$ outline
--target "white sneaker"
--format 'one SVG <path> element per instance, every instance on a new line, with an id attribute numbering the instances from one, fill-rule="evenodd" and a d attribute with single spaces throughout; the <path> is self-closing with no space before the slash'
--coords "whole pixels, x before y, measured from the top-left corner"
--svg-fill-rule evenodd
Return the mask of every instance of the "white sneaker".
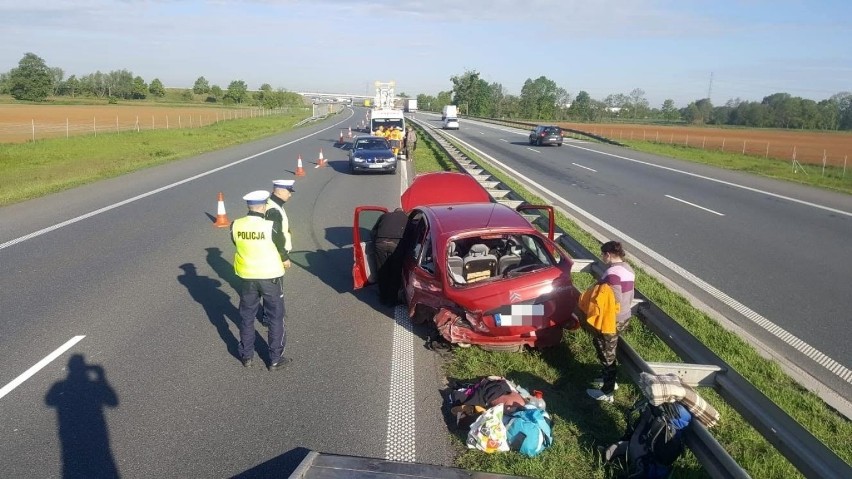
<path id="1" fill-rule="evenodd" d="M 592 382 L 592 383 L 595 387 L 599 389 L 602 388 L 603 384 L 603 379 L 601 378 L 595 378 Z M 615 383 L 614 384 L 614 390 L 618 390 L 619 386 L 617 382 Z"/>
<path id="2" fill-rule="evenodd" d="M 587 389 L 586 391 L 589 396 L 594 399 L 598 401 L 610 402 L 610 403 L 614 402 L 614 396 L 611 394 L 607 394 L 603 393 L 600 389 Z"/>

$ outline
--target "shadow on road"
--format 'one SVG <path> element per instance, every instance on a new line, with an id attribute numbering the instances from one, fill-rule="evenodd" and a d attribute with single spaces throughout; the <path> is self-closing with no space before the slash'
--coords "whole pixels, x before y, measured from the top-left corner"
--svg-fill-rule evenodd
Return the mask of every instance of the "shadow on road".
<path id="1" fill-rule="evenodd" d="M 45 404 L 57 410 L 59 437 L 61 442 L 64 478 L 92 477 L 107 478 L 120 477 L 110 447 L 109 433 L 103 407 L 117 407 L 119 403 L 118 396 L 106 379 L 103 366 L 86 363 L 83 354 L 74 354 L 69 360 L 67 368 L 68 374 L 67 378 L 54 384 L 45 396 Z"/>
<path id="2" fill-rule="evenodd" d="M 289 477 L 295 470 L 301 461 L 309 454 L 310 450 L 302 447 L 298 447 L 234 476 L 233 479 L 251 479 L 256 478 Z"/>

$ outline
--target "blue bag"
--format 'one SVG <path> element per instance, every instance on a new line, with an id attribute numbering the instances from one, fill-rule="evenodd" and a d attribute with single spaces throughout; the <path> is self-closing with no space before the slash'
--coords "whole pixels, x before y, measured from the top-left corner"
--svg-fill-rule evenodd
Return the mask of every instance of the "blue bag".
<path id="1" fill-rule="evenodd" d="M 530 457 L 534 457 L 552 444 L 552 421 L 548 413 L 537 408 L 522 408 L 504 416 L 504 420 L 507 430 L 507 438 L 510 448 Z"/>

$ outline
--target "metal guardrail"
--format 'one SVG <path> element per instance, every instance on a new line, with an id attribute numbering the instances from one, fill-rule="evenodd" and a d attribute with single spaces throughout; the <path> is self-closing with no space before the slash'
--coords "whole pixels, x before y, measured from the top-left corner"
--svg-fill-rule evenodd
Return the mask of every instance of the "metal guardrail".
<path id="1" fill-rule="evenodd" d="M 713 387 L 718 394 L 807 478 L 852 478 L 852 467 L 838 456 L 776 405 L 744 378 L 667 314 L 636 290 L 638 304 L 634 309 L 634 314 L 687 364 L 681 365 L 679 372 L 709 365 L 711 369 L 700 385 Z M 696 420 L 685 441 L 702 465 L 713 477 L 732 478 L 749 477 L 710 433 Z M 499 181 L 487 181 L 491 174 L 468 158 L 450 143 L 445 134 L 419 121 L 414 121 L 424 131 L 432 130 L 430 136 L 435 139 L 448 156 L 463 170 L 478 176 L 489 190 L 497 188 Z M 635 381 L 641 372 L 656 373 L 653 365 L 644 361 L 623 338 L 619 343 L 619 360 L 624 364 Z M 596 277 L 603 272 L 597 258 L 581 244 L 560 230 L 558 241 L 575 258 L 582 258 Z M 510 189 L 506 194 L 500 194 L 496 201 L 508 204 L 525 201 Z M 525 126 L 529 125 L 522 122 L 513 122 Z"/>

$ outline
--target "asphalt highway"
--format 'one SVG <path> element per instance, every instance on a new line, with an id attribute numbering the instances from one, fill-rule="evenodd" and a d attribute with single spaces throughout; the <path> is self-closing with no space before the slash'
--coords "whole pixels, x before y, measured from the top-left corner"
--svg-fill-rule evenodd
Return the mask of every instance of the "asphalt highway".
<path id="1" fill-rule="evenodd" d="M 352 293 L 352 210 L 358 204 L 398 206 L 400 191 L 409 175 L 349 175 L 346 149 L 335 145 L 341 128 L 354 127 L 362 118 L 349 112 L 287 133 L 0 209 L 0 319 L 0 469 L 4 477 L 77 477 L 117 473 L 125 477 L 267 477 L 272 473 L 285 476 L 310 450 L 449 465 L 453 456 L 441 410 L 441 357 L 423 347 L 425 333 L 395 318 L 394 310 L 380 305 L 374 288 Z M 214 228 L 218 192 L 223 192 L 230 221 L 246 214 L 242 195 L 255 189 L 271 189 L 273 179 L 293 177 L 300 154 L 306 171 L 287 207 L 294 239 L 293 266 L 285 277 L 287 344 L 285 354 L 295 359 L 284 371 L 266 371 L 265 328 L 259 325 L 255 367 L 245 370 L 236 356 L 239 319 L 232 246 L 227 229 Z M 314 168 L 321 147 L 329 167 Z"/>
<path id="2" fill-rule="evenodd" d="M 447 132 L 476 152 L 512 170 L 514 177 L 593 228 L 599 236 L 625 241 L 628 252 L 672 280 L 672 285 L 682 289 L 734 324 L 743 334 L 760 343 L 759 347 L 816 382 L 815 389 L 846 400 L 852 396 L 852 359 L 850 323 L 852 319 L 852 297 L 849 293 L 852 259 L 852 198 L 847 195 L 642 153 L 611 145 L 566 139 L 562 147 L 529 145 L 528 131 L 463 119 L 459 130 Z M 418 118 L 439 129 L 440 117 L 418 112 Z"/>

